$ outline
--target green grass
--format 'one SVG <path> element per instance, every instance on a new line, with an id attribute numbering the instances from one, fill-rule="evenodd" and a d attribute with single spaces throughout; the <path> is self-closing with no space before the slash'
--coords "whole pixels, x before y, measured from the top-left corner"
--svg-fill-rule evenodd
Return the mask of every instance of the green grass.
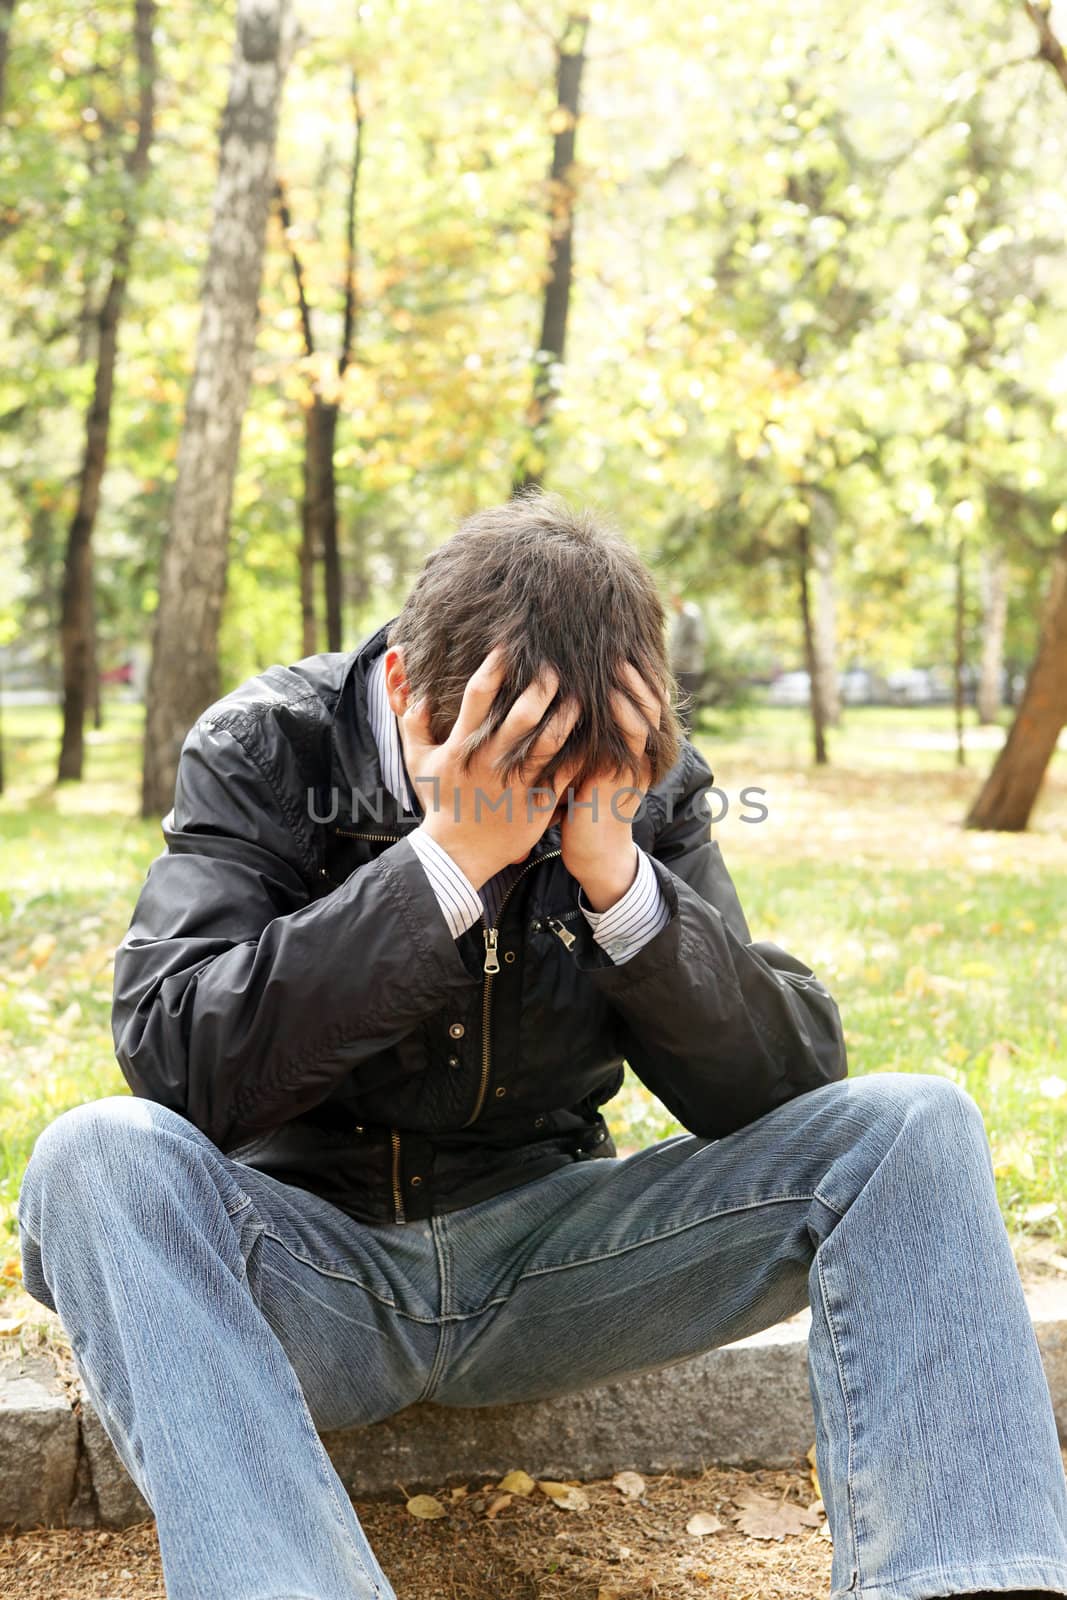
<path id="1" fill-rule="evenodd" d="M 1001 1203 L 1021 1260 L 1055 1256 L 1064 1238 L 1067 1182 L 1067 767 L 1067 752 L 1058 752 L 1029 833 L 1018 836 L 967 833 L 958 824 L 991 758 L 991 748 L 971 751 L 964 771 L 955 768 L 951 710 L 852 709 L 831 742 L 832 768 L 811 769 L 807 720 L 800 711 L 761 709 L 703 724 L 697 736 L 730 806 L 716 831 L 755 938 L 775 941 L 811 964 L 842 1005 L 852 1071 L 939 1072 L 969 1089 L 986 1115 Z M 85 784 L 52 784 L 59 721 L 53 708 L 20 708 L 4 713 L 9 792 L 0 801 L 0 1274 L 12 1283 L 18 1274 L 14 1207 L 22 1172 L 37 1134 L 66 1107 L 125 1089 L 113 1057 L 109 1018 L 113 950 L 125 931 L 145 870 L 162 845 L 159 826 L 136 818 L 140 714 L 137 707 L 110 706 L 104 730 L 90 735 Z M 607 1113 L 620 1148 L 632 1148 L 678 1128 L 631 1076 Z M 740 789 L 761 786 L 769 815 L 758 826 L 741 820 Z M 972 736 L 992 747 L 998 731 L 974 730 Z"/>

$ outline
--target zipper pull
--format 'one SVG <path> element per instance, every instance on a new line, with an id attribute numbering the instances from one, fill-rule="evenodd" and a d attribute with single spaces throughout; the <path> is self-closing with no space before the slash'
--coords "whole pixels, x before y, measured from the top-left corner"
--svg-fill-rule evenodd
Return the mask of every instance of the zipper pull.
<path id="1" fill-rule="evenodd" d="M 484 935 L 486 950 L 484 968 L 485 974 L 495 974 L 501 969 L 497 954 L 498 930 L 492 927 L 484 929 Z"/>
<path id="2" fill-rule="evenodd" d="M 547 917 L 547 924 L 564 944 L 569 951 L 576 942 L 576 938 L 556 917 Z"/>

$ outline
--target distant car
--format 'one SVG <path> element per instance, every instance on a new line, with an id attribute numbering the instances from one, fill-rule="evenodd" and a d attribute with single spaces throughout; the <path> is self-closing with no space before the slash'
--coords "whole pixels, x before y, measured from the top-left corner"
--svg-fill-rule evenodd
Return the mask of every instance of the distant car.
<path id="1" fill-rule="evenodd" d="M 840 697 L 845 704 L 862 705 L 871 705 L 885 703 L 889 697 L 886 681 L 881 675 L 863 667 L 852 667 L 839 675 L 838 684 Z"/>
<path id="2" fill-rule="evenodd" d="M 887 684 L 891 703 L 898 705 L 928 705 L 936 702 L 938 698 L 938 687 L 932 674 L 924 669 L 910 668 L 888 673 Z"/>
<path id="3" fill-rule="evenodd" d="M 810 675 L 804 671 L 794 671 L 782 674 L 772 683 L 768 692 L 768 704 L 779 706 L 796 706 L 810 704 Z"/>

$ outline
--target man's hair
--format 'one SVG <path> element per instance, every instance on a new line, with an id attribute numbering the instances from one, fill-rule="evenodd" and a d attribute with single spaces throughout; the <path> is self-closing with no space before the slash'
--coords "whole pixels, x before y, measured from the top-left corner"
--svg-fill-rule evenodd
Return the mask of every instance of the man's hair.
<path id="1" fill-rule="evenodd" d="M 466 744 L 465 762 L 500 726 L 515 700 L 547 662 L 559 676 L 559 691 L 536 729 L 513 745 L 497 769 L 504 785 L 512 784 L 524 766 L 535 740 L 565 695 L 573 695 L 581 708 L 577 721 L 559 754 L 524 781 L 549 785 L 559 768 L 577 759 L 581 764 L 572 781 L 576 790 L 594 773 L 615 780 L 624 774 L 640 777 L 611 706 L 611 691 L 620 690 L 641 714 L 620 672 L 628 661 L 664 702 L 660 727 L 648 726 L 646 752 L 656 784 L 678 761 L 683 734 L 676 710 L 677 687 L 668 666 L 664 640 L 664 610 L 654 580 L 635 551 L 602 515 L 534 487 L 522 490 L 508 503 L 473 513 L 428 559 L 388 637 L 388 645 L 402 645 L 411 699 L 428 696 L 432 738 L 443 743 L 455 723 L 467 681 L 497 643 L 505 648 L 505 678 L 487 717 Z"/>

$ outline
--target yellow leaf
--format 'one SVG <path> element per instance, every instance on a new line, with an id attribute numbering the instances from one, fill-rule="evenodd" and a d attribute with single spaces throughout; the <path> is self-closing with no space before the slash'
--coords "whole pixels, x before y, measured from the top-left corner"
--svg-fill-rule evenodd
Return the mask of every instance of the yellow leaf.
<path id="1" fill-rule="evenodd" d="M 499 1512 L 511 1504 L 514 1496 L 508 1492 L 496 1495 L 487 1508 L 485 1514 L 486 1518 L 491 1520 L 495 1518 Z"/>
<path id="2" fill-rule="evenodd" d="M 534 1479 L 522 1469 L 515 1469 L 508 1472 L 500 1481 L 497 1487 L 504 1491 L 522 1496 L 529 1496 L 537 1486 Z"/>
<path id="3" fill-rule="evenodd" d="M 433 1496 L 420 1494 L 406 1500 L 406 1508 L 410 1514 L 419 1519 L 430 1520 L 441 1518 L 447 1515 L 445 1506 Z"/>
<path id="4" fill-rule="evenodd" d="M 537 1480 L 537 1487 L 560 1508 L 573 1511 L 583 1511 L 589 1508 L 588 1498 L 582 1489 L 569 1484 L 551 1480 Z"/>
<path id="5" fill-rule="evenodd" d="M 817 1500 L 822 1501 L 822 1493 L 817 1470 L 816 1447 L 813 1442 L 806 1455 L 810 1468 L 810 1477 Z"/>
<path id="6" fill-rule="evenodd" d="M 29 947 L 28 955 L 29 961 L 35 970 L 40 970 L 47 962 L 56 948 L 56 938 L 53 934 L 42 933 L 35 938 Z"/>
<path id="7" fill-rule="evenodd" d="M 639 1498 L 645 1493 L 646 1486 L 645 1481 L 641 1475 L 633 1471 L 624 1470 L 615 1474 L 612 1479 L 612 1484 L 621 1491 L 625 1497 L 634 1499 Z"/>
<path id="8" fill-rule="evenodd" d="M 17 1335 L 21 1330 L 24 1324 L 24 1319 L 19 1317 L 0 1318 L 0 1337 L 11 1337 Z"/>

